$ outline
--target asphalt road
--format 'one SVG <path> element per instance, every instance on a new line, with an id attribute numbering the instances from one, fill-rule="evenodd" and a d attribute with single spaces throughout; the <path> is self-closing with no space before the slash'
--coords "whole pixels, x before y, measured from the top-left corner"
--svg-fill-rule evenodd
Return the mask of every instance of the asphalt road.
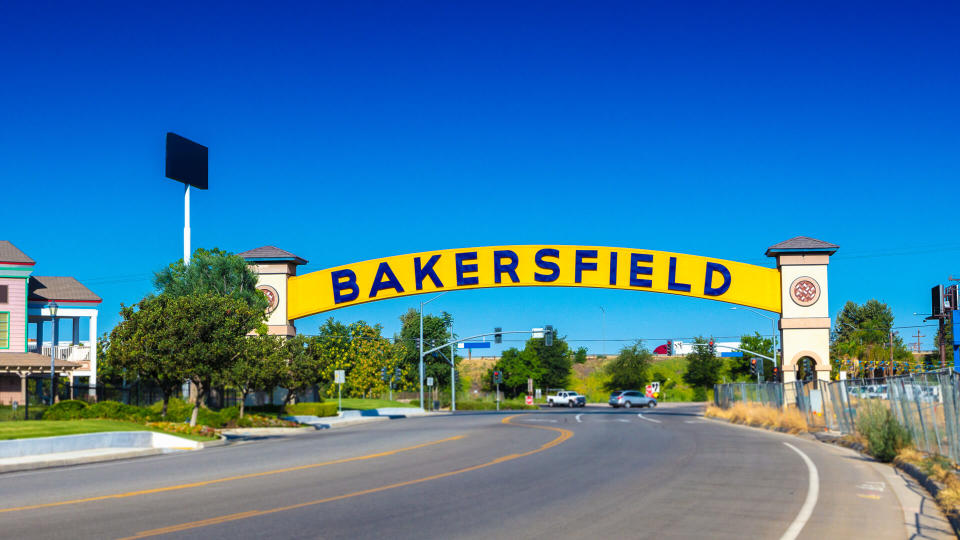
<path id="1" fill-rule="evenodd" d="M 247 442 L 193 452 L 74 467 L 0 474 L 0 535 L 4 538 L 352 538 L 793 538 L 869 538 L 873 540 L 907 537 L 899 502 L 874 469 L 850 451 L 789 436 L 727 425 L 699 418 L 700 406 L 662 406 L 656 410 L 569 409 L 503 414 L 479 413 L 381 422 L 295 437 Z"/>

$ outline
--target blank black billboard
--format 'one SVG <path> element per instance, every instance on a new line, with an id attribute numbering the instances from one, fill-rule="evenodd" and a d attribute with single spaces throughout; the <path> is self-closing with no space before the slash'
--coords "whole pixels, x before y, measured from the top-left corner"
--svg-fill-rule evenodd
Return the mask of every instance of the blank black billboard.
<path id="1" fill-rule="evenodd" d="M 168 132 L 166 136 L 166 177 L 189 185 L 202 190 L 208 189 L 208 148 L 176 134 Z"/>
<path id="2" fill-rule="evenodd" d="M 944 290 L 942 285 L 933 286 L 931 293 L 932 298 L 931 311 L 932 309 L 931 317 L 939 317 L 943 315 L 943 304 Z"/>

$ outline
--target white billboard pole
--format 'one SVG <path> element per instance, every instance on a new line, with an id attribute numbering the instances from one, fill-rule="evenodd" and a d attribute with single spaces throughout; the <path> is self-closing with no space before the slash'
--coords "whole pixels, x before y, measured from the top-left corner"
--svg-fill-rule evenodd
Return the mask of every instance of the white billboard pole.
<path id="1" fill-rule="evenodd" d="M 184 224 L 183 237 L 184 247 L 183 258 L 185 265 L 190 265 L 191 245 L 190 214 L 190 184 L 184 184 L 185 189 L 184 202 Z"/>

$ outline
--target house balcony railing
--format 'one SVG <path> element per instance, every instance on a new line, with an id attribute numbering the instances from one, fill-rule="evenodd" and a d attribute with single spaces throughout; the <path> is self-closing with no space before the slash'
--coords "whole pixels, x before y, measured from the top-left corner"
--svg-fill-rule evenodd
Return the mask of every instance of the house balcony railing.
<path id="1" fill-rule="evenodd" d="M 89 369 L 89 364 L 91 356 L 91 350 L 89 346 L 77 345 L 56 345 L 55 357 L 59 360 L 74 362 L 82 364 L 82 369 Z M 51 345 L 45 343 L 41 348 L 34 344 L 29 345 L 29 352 L 38 353 L 49 358 L 51 355 Z"/>

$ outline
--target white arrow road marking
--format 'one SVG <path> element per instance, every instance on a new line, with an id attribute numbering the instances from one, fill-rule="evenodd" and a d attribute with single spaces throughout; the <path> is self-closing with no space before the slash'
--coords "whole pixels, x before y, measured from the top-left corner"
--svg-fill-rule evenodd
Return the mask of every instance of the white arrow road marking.
<path id="1" fill-rule="evenodd" d="M 784 442 L 785 445 L 801 456 L 808 469 L 808 489 L 806 498 L 797 516 L 782 536 L 780 540 L 793 540 L 798 537 L 804 526 L 811 516 L 818 499 L 819 485 L 819 478 L 818 471 L 814 463 L 806 454 L 790 443 Z"/>
<path id="2" fill-rule="evenodd" d="M 576 420 L 578 423 L 582 423 L 582 422 L 581 418 L 583 414 L 582 413 L 575 416 Z"/>
<path id="3" fill-rule="evenodd" d="M 638 413 L 637 416 L 642 419 L 651 422 L 658 423 L 662 423 L 660 420 L 644 417 L 642 413 Z"/>

